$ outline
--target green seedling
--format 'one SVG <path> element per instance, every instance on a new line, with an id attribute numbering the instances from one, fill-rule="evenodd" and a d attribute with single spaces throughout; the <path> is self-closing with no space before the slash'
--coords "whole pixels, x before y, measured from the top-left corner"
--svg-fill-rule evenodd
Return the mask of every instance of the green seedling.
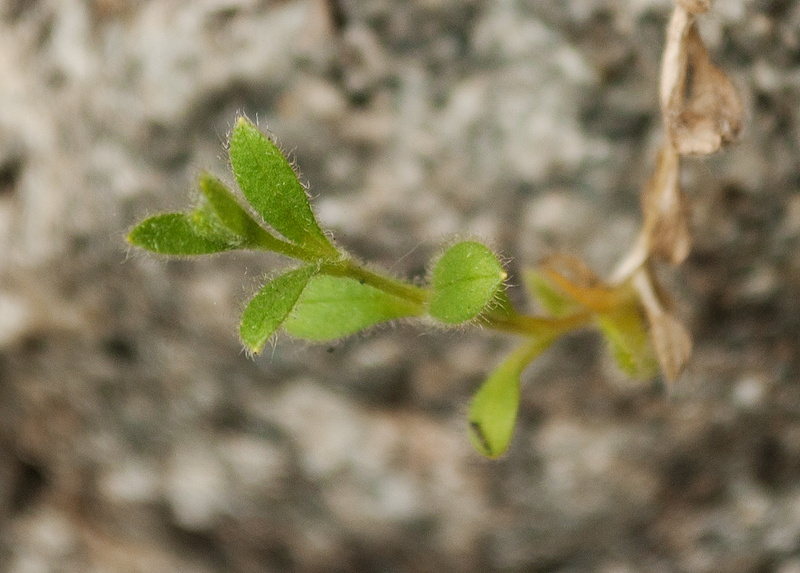
<path id="1" fill-rule="evenodd" d="M 615 312 L 597 312 L 574 294 L 561 289 L 569 280 L 552 272 L 555 282 L 545 274 L 537 274 L 531 289 L 551 315 L 535 317 L 516 312 L 505 293 L 507 274 L 497 256 L 486 246 L 474 240 L 452 243 L 434 263 L 427 286 L 405 281 L 366 268 L 330 240 L 316 220 L 305 191 L 293 169 L 276 145 L 244 117 L 237 119 L 230 141 L 230 160 L 245 201 L 241 201 L 222 181 L 207 173 L 199 177 L 200 203 L 189 212 L 160 214 L 145 220 L 132 229 L 127 239 L 133 245 L 162 255 L 193 256 L 240 249 L 276 252 L 301 263 L 268 280 L 247 305 L 241 317 L 240 337 L 247 350 L 257 354 L 279 330 L 294 338 L 312 341 L 332 341 L 389 321 L 413 319 L 453 329 L 473 324 L 519 335 L 528 339 L 485 381 L 472 402 L 469 417 L 474 446 L 487 457 L 496 457 L 508 449 L 518 408 L 520 376 L 529 363 L 561 335 L 595 321 L 606 335 L 624 371 L 630 371 L 653 354 L 641 322 L 628 316 L 639 311 L 633 296 Z"/>
<path id="2" fill-rule="evenodd" d="M 134 227 L 127 238 L 132 245 L 163 255 L 195 256 L 239 249 L 274 252 L 298 262 L 266 282 L 245 308 L 240 323 L 240 338 L 250 353 L 259 353 L 279 331 L 296 338 L 319 342 L 335 340 L 392 320 L 416 321 L 441 328 L 462 328 L 474 325 L 520 336 L 525 340 L 505 359 L 478 389 L 469 408 L 470 439 L 478 452 L 495 459 L 509 448 L 518 412 L 521 376 L 528 365 L 562 335 L 583 327 L 595 327 L 607 341 L 610 353 L 622 372 L 634 378 L 650 379 L 660 371 L 669 383 L 679 376 L 691 353 L 691 336 L 672 314 L 652 267 L 658 261 L 679 265 L 691 250 L 688 200 L 679 187 L 680 155 L 712 153 L 733 139 L 741 127 L 742 105 L 728 77 L 710 62 L 694 21 L 711 3 L 677 2 L 668 26 L 659 91 L 667 135 L 642 198 L 644 221 L 640 236 L 607 282 L 600 279 L 575 257 L 555 256 L 522 276 L 525 287 L 541 308 L 541 315 L 527 315 L 514 308 L 506 291 L 507 274 L 497 255 L 481 242 L 470 240 L 449 245 L 431 267 L 427 282 L 398 279 L 365 267 L 333 242 L 316 220 L 303 185 L 279 148 L 243 116 L 237 120 L 230 139 L 230 160 L 243 200 L 216 177 L 206 173 L 199 177 L 200 201 L 189 212 L 155 215 Z"/>

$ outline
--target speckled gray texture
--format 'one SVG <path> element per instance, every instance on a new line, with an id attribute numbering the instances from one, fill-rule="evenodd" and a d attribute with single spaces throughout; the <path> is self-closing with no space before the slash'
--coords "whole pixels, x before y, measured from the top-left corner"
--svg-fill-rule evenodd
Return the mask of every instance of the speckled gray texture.
<path id="1" fill-rule="evenodd" d="M 595 335 L 582 332 L 561 341 L 526 372 L 517 436 L 500 462 L 483 461 L 469 448 L 464 417 L 469 394 L 514 341 L 485 332 L 442 333 L 398 324 L 325 347 L 282 341 L 251 361 L 235 337 L 237 313 L 261 276 L 285 261 L 245 254 L 169 262 L 127 250 L 123 235 L 137 219 L 159 210 L 183 208 L 198 171 L 208 168 L 231 180 L 222 145 L 237 113 L 243 112 L 273 132 L 298 163 L 323 223 L 351 251 L 402 276 L 424 276 L 426 262 L 453 236 L 480 236 L 509 258 L 512 277 L 553 250 L 579 253 L 601 273 L 608 272 L 639 230 L 638 196 L 661 136 L 655 85 L 669 0 L 463 0 L 6 0 L 0 3 L 0 571 L 17 572 L 523 572 L 794 573 L 800 570 L 800 327 L 800 3 L 782 0 L 721 0 L 700 26 L 714 59 L 730 73 L 748 101 L 748 124 L 740 146 L 708 160 L 687 161 L 682 179 L 692 202 L 696 249 L 683 267 L 663 273 L 695 338 L 695 356 L 668 399 L 657 384 L 631 384 L 618 373 Z"/>

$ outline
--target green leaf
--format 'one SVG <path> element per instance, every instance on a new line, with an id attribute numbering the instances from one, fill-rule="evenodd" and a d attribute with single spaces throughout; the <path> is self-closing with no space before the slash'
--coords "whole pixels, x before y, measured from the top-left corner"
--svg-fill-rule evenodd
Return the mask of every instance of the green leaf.
<path id="1" fill-rule="evenodd" d="M 497 458 L 507 450 L 511 440 L 517 416 L 520 394 L 520 376 L 531 361 L 547 349 L 555 339 L 552 335 L 529 341 L 518 348 L 499 366 L 479 389 L 473 398 L 469 409 L 470 438 L 473 445 L 479 453 L 490 458 Z"/>
<path id="2" fill-rule="evenodd" d="M 239 248 L 240 242 L 236 236 L 215 224 L 203 210 L 196 210 L 190 213 L 167 213 L 154 216 L 145 220 L 132 229 L 128 236 L 128 241 L 133 245 L 156 253 L 170 255 L 198 255 L 216 253 Z"/>
<path id="3" fill-rule="evenodd" d="M 313 274 L 317 271 L 315 266 L 307 265 L 290 271 L 267 282 L 248 304 L 241 318 L 240 331 L 241 339 L 251 352 L 257 353 L 262 350 L 267 341 L 284 322 L 294 307 Z"/>
<path id="4" fill-rule="evenodd" d="M 543 274 L 535 270 L 529 269 L 524 272 L 523 277 L 526 289 L 532 294 L 541 306 L 543 310 L 555 317 L 564 317 L 575 313 L 582 309 L 582 305 L 575 300 L 556 285 Z"/>
<path id="5" fill-rule="evenodd" d="M 651 342 L 646 322 L 636 303 L 632 302 L 608 312 L 597 314 L 597 321 L 601 331 L 609 344 L 609 349 L 618 366 L 623 373 L 633 378 L 644 380 L 654 377 L 659 371 L 658 362 Z"/>
<path id="6" fill-rule="evenodd" d="M 409 301 L 390 294 L 351 278 L 325 275 L 317 275 L 310 280 L 293 311 L 282 325 L 285 331 L 295 337 L 316 341 L 326 341 L 340 338 L 379 323 L 421 314 L 421 305 Z"/>
<path id="7" fill-rule="evenodd" d="M 489 304 L 498 293 L 507 275 L 494 254 L 485 246 L 479 243 L 468 241 L 454 245 L 440 258 L 433 272 L 432 285 L 432 296 L 429 308 L 429 312 L 432 317 L 444 323 L 455 324 L 466 322 L 478 316 Z"/>
<path id="8" fill-rule="evenodd" d="M 275 240 L 268 232 L 261 227 L 239 203 L 231 192 L 223 182 L 209 173 L 203 173 L 200 178 L 199 185 L 203 195 L 221 223 L 236 235 L 241 237 L 244 243 L 248 245 L 257 246 L 269 243 L 270 239 Z"/>
<path id="9" fill-rule="evenodd" d="M 307 195 L 291 166 L 279 149 L 250 122 L 243 117 L 239 117 L 230 140 L 230 156 L 235 176 L 246 199 L 271 227 L 289 240 L 309 248 L 314 248 L 323 256 L 333 255 L 337 253 L 320 228 L 311 209 Z"/>

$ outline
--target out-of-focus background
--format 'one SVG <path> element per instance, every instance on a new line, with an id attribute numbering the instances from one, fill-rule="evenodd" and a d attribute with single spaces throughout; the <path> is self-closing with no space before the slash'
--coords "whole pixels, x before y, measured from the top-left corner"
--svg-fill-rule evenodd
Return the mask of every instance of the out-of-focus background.
<path id="1" fill-rule="evenodd" d="M 246 253 L 172 262 L 130 251 L 123 240 L 130 226 L 151 212 L 186 207 L 198 172 L 207 168 L 232 181 L 223 145 L 237 112 L 258 120 L 296 159 L 322 222 L 347 249 L 402 276 L 419 277 L 443 240 L 478 235 L 510 259 L 512 278 L 550 252 L 578 253 L 600 273 L 608 272 L 639 230 L 638 196 L 662 136 L 655 86 L 670 0 L 1 0 L 0 5 L 0 570 L 12 573 L 77 572 L 676 572 L 800 573 L 800 85 L 800 3 L 789 0 L 719 0 L 700 26 L 714 59 L 731 74 L 747 101 L 748 124 L 740 146 L 707 160 L 686 161 L 683 183 L 691 199 L 696 246 L 686 265 L 663 275 L 695 340 L 695 355 L 668 397 L 659 382 L 631 383 L 618 373 L 595 333 L 579 333 L 561 341 L 526 372 L 518 431 L 506 457 L 484 462 L 468 444 L 465 413 L 470 394 L 514 341 L 485 331 L 429 332 L 400 324 L 323 347 L 283 339 L 252 361 L 236 339 L 237 314 L 264 274 L 287 262 Z"/>

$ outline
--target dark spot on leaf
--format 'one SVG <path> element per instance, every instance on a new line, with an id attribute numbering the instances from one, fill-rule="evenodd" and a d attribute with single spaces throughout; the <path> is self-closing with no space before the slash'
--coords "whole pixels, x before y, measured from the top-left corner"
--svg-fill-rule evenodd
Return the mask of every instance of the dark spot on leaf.
<path id="1" fill-rule="evenodd" d="M 479 442 L 484 452 L 492 454 L 491 448 L 487 439 L 482 430 L 480 424 L 474 421 L 470 421 L 470 427 L 475 436 Z"/>

